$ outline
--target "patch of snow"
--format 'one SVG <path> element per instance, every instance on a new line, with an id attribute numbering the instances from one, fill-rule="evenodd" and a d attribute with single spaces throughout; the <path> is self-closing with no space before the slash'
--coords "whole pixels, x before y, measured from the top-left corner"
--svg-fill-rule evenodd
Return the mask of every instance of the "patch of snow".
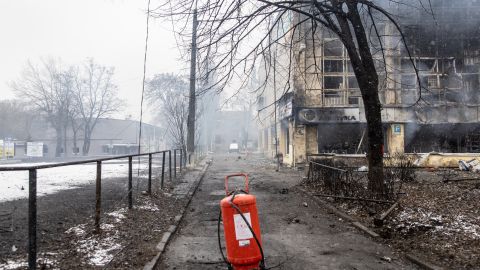
<path id="1" fill-rule="evenodd" d="M 480 226 L 478 220 L 476 223 L 472 223 L 469 219 L 462 215 L 457 215 L 451 225 L 451 226 L 450 230 L 456 232 L 462 232 L 469 236 L 471 238 L 476 239 L 480 239 Z"/>
<path id="2" fill-rule="evenodd" d="M 153 212 L 160 211 L 160 210 L 157 205 L 154 204 L 150 202 L 147 202 L 146 204 L 138 206 L 138 207 L 135 208 L 139 209 Z"/>
<path id="3" fill-rule="evenodd" d="M 115 224 L 103 223 L 101 225 L 101 229 L 108 233 L 105 234 L 93 235 L 85 239 L 81 239 L 74 244 L 77 246 L 77 251 L 84 254 L 87 258 L 89 264 L 97 266 L 103 266 L 111 261 L 114 257 L 115 251 L 119 250 L 123 247 L 120 243 L 119 235 L 117 230 L 115 230 Z M 127 209 L 123 208 L 105 214 L 113 218 L 115 223 L 119 223 L 126 218 Z"/>
<path id="4" fill-rule="evenodd" d="M 101 230 L 108 231 L 110 231 L 114 229 L 115 227 L 115 225 L 106 223 L 104 223 L 100 225 Z"/>
<path id="5" fill-rule="evenodd" d="M 81 236 L 85 234 L 85 228 L 86 224 L 82 224 L 72 227 L 65 231 L 66 234 L 72 234 L 72 233 L 78 236 Z"/>
<path id="6" fill-rule="evenodd" d="M 41 259 L 37 259 L 37 264 L 43 265 L 47 266 L 44 268 L 49 269 L 58 269 L 60 268 L 54 267 L 57 263 L 57 261 L 52 259 L 46 258 L 39 258 Z M 56 253 L 48 253 L 44 255 L 54 255 L 58 253 Z M 43 269 L 42 266 L 41 268 Z"/>
<path id="7" fill-rule="evenodd" d="M 93 237 L 78 241 L 79 246 L 77 249 L 78 252 L 86 253 L 90 264 L 97 266 L 103 266 L 112 260 L 114 256 L 113 251 L 119 250 L 122 246 L 116 242 L 114 237 L 108 237 L 101 239 L 96 239 Z"/>
<path id="8" fill-rule="evenodd" d="M 7 260 L 6 263 L 0 263 L 0 269 L 11 270 L 15 269 L 24 268 L 28 267 L 28 264 L 25 258 L 21 260 L 17 260 L 15 261 L 11 260 Z"/>
<path id="9" fill-rule="evenodd" d="M 368 172 L 368 167 L 366 166 L 362 166 L 358 168 L 357 171 L 362 172 Z"/>
<path id="10" fill-rule="evenodd" d="M 418 227 L 429 227 L 433 229 L 433 232 L 440 233 L 447 235 L 451 235 L 455 233 L 460 233 L 465 235 L 469 238 L 476 239 L 480 239 L 480 217 L 476 220 L 460 215 L 454 216 L 451 220 L 424 210 L 425 209 L 418 209 L 415 211 L 411 209 L 405 209 L 395 218 L 399 221 L 398 228 L 407 229 Z"/>
<path id="11" fill-rule="evenodd" d="M 111 216 L 115 218 L 115 222 L 118 222 L 116 223 L 123 221 L 121 220 L 126 218 L 125 213 L 127 213 L 127 209 L 123 208 L 120 209 L 106 214 L 109 216 Z"/>
<path id="12" fill-rule="evenodd" d="M 95 182 L 96 174 L 96 163 L 90 164 L 76 165 L 44 169 L 37 170 L 37 192 L 38 196 L 42 196 L 64 190 L 73 189 L 83 185 L 92 184 Z M 0 171 L 0 202 L 26 198 L 28 197 L 28 171 Z M 102 166 L 102 179 L 120 177 L 126 177 L 128 173 L 128 165 L 119 163 L 105 163 Z M 132 170 L 136 173 L 137 169 L 144 170 L 148 170 L 148 164 L 139 164 L 134 162 Z M 21 163 L 7 166 L 17 166 L 44 165 L 49 163 Z M 152 165 L 152 168 L 161 167 L 157 165 Z"/>
<path id="13" fill-rule="evenodd" d="M 0 263 L 0 269 L 5 270 L 24 269 L 28 268 L 28 264 L 27 259 L 26 257 L 22 259 L 12 260 L 7 260 L 6 263 Z M 47 258 L 40 258 L 38 259 L 37 260 L 37 264 L 45 265 L 47 269 L 58 269 L 58 267 L 53 267 L 58 263 L 55 260 Z M 57 253 L 44 253 L 46 254 L 41 253 L 44 255 L 54 255 Z"/>

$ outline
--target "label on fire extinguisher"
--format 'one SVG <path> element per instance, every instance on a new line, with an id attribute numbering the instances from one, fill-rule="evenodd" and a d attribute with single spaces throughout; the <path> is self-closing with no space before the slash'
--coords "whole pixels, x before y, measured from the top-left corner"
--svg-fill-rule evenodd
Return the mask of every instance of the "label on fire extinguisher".
<path id="1" fill-rule="evenodd" d="M 248 239 L 253 238 L 253 236 L 250 230 L 240 214 L 234 214 L 234 222 L 235 228 L 236 240 L 244 240 Z M 244 213 L 243 215 L 251 226 L 251 222 L 250 213 Z"/>
<path id="2" fill-rule="evenodd" d="M 239 240 L 239 246 L 242 247 L 249 246 L 250 244 L 250 240 Z"/>

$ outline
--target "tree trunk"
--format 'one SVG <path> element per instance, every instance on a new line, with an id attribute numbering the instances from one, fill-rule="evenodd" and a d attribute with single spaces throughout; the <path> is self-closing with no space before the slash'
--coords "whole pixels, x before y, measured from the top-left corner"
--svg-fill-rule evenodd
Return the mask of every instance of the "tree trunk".
<path id="1" fill-rule="evenodd" d="M 183 155 L 183 159 L 182 159 L 184 164 L 188 163 L 187 162 L 187 158 L 190 156 L 187 156 L 191 153 L 187 153 L 187 147 L 184 143 L 182 146 L 183 152 L 182 150 Z"/>
<path id="2" fill-rule="evenodd" d="M 73 133 L 72 135 L 73 147 L 73 151 L 76 156 L 78 154 L 77 149 L 77 133 L 78 131 L 73 128 L 72 127 L 73 131 L 72 129 Z"/>
<path id="3" fill-rule="evenodd" d="M 341 38 L 347 50 L 362 96 L 367 124 L 368 145 L 367 158 L 369 170 L 368 173 L 368 188 L 372 197 L 383 197 L 387 196 L 386 187 L 384 180 L 383 159 L 383 131 L 381 115 L 381 104 L 378 95 L 378 76 L 366 33 L 357 5 L 357 1 L 347 1 L 348 9 L 348 19 L 341 16 L 336 16 L 342 31 Z"/>
<path id="4" fill-rule="evenodd" d="M 367 156 L 368 165 L 369 169 L 368 174 L 368 189 L 374 197 L 383 197 L 387 195 L 386 188 L 384 181 L 383 158 L 383 129 L 381 115 L 381 104 L 378 95 L 378 78 L 376 74 L 366 74 L 368 75 L 364 78 L 359 79 L 359 84 L 362 96 L 364 102 L 365 114 L 367 122 L 368 147 Z"/>
<path id="5" fill-rule="evenodd" d="M 64 157 L 67 157 L 68 153 L 67 146 L 67 132 L 68 124 L 66 124 L 63 128 L 63 135 L 64 133 L 63 139 L 64 137 L 63 143 L 64 153 Z M 67 121 L 66 119 L 65 121 Z"/>
<path id="6" fill-rule="evenodd" d="M 91 138 L 91 131 L 89 127 L 85 127 L 84 134 L 84 138 L 82 150 L 82 154 L 85 156 L 88 155 L 90 146 Z"/>
<path id="7" fill-rule="evenodd" d="M 62 129 L 61 127 L 57 127 L 55 128 L 56 134 L 56 142 L 55 157 L 60 157 L 61 155 L 61 150 L 63 145 L 62 134 Z"/>

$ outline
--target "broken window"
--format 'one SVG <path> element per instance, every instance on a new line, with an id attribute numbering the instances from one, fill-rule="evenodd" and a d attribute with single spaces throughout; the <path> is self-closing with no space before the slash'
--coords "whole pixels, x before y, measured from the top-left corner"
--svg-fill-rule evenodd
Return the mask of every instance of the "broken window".
<path id="1" fill-rule="evenodd" d="M 341 76 L 324 76 L 324 89 L 342 89 L 344 88 L 343 83 L 343 77 Z"/>
<path id="2" fill-rule="evenodd" d="M 324 60 L 324 72 L 343 72 L 343 61 L 341 60 Z"/>
<path id="3" fill-rule="evenodd" d="M 346 64 L 347 66 L 347 72 L 350 73 L 354 73 L 354 70 L 352 65 L 350 61 L 348 60 Z"/>
<path id="4" fill-rule="evenodd" d="M 324 44 L 324 56 L 342 56 L 343 54 L 343 45 L 340 40 L 336 39 L 332 40 L 326 40 Z"/>
<path id="5" fill-rule="evenodd" d="M 434 66 L 435 68 L 436 60 L 434 59 L 423 59 L 420 61 L 418 61 L 417 66 L 420 71 L 433 71 Z"/>
<path id="6" fill-rule="evenodd" d="M 406 75 L 404 73 L 401 77 L 401 87 L 404 89 L 414 89 L 416 86 L 416 76 L 414 75 Z"/>
<path id="7" fill-rule="evenodd" d="M 348 100 L 348 104 L 351 105 L 358 105 L 359 103 L 359 97 L 349 97 Z"/>
<path id="8" fill-rule="evenodd" d="M 412 63 L 410 59 L 401 59 L 401 70 L 404 71 L 413 71 L 413 68 Z"/>
<path id="9" fill-rule="evenodd" d="M 358 82 L 355 76 L 349 76 L 348 79 L 348 88 L 353 89 L 351 88 L 355 89 L 358 89 L 359 87 Z"/>
<path id="10" fill-rule="evenodd" d="M 439 80 L 437 76 L 427 76 L 427 87 L 430 89 L 435 88 L 439 88 L 441 87 L 440 84 Z"/>

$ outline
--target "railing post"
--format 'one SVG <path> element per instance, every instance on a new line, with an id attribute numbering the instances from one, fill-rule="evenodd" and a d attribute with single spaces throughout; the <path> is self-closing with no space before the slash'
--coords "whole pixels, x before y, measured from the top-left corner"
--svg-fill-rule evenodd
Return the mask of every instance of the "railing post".
<path id="1" fill-rule="evenodd" d="M 177 149 L 174 149 L 174 177 L 176 180 L 177 176 Z"/>
<path id="2" fill-rule="evenodd" d="M 161 189 L 163 189 L 164 185 L 164 181 L 165 167 L 165 163 L 166 153 L 164 150 L 162 158 L 162 168 L 161 183 Z"/>
<path id="3" fill-rule="evenodd" d="M 309 166 L 307 174 L 307 180 L 310 180 L 310 176 L 312 169 L 312 164 L 313 163 L 309 162 Z"/>
<path id="4" fill-rule="evenodd" d="M 128 207 L 130 210 L 133 206 L 132 189 L 132 156 L 129 156 L 128 159 L 128 196 Z"/>
<path id="5" fill-rule="evenodd" d="M 32 270 L 36 269 L 37 249 L 37 234 L 36 230 L 37 226 L 37 191 L 36 193 L 37 187 L 37 169 L 29 169 L 29 188 L 28 221 L 29 236 L 28 255 L 28 261 L 29 269 Z"/>
<path id="6" fill-rule="evenodd" d="M 172 179 L 172 165 L 171 154 L 171 150 L 168 150 L 169 156 L 169 180 L 171 183 Z"/>
<path id="7" fill-rule="evenodd" d="M 147 155 L 149 156 L 148 164 L 149 168 L 148 179 L 148 194 L 151 194 L 152 178 L 152 154 Z"/>
<path id="8" fill-rule="evenodd" d="M 179 165 L 180 169 L 180 174 L 182 173 L 182 169 L 183 161 L 182 163 L 183 159 L 183 149 L 181 149 L 179 150 L 180 154 L 180 167 Z"/>
<path id="9" fill-rule="evenodd" d="M 98 234 L 100 231 L 100 225 L 101 205 L 101 173 L 102 163 L 101 161 L 97 161 L 96 174 L 96 195 L 95 214 L 95 230 Z"/>

